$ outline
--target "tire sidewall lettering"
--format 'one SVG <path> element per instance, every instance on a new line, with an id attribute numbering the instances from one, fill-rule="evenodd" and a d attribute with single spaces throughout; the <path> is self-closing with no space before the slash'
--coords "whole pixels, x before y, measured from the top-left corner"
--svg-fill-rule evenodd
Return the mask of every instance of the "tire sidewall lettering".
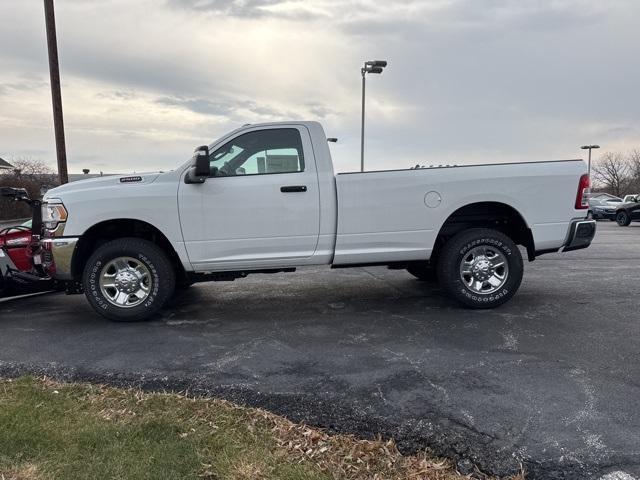
<path id="1" fill-rule="evenodd" d="M 505 255 L 510 256 L 513 254 L 512 250 L 500 240 L 491 238 L 481 238 L 467 243 L 460 249 L 459 254 L 463 256 L 472 249 L 478 246 L 486 245 L 490 245 L 500 249 Z"/>

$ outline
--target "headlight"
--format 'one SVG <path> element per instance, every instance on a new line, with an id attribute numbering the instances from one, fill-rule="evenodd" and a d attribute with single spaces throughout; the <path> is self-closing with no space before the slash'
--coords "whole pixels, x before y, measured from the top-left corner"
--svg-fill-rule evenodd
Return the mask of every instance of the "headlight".
<path id="1" fill-rule="evenodd" d="M 42 205 L 42 220 L 45 228 L 51 230 L 56 228 L 59 223 L 67 220 L 67 212 L 63 204 L 46 204 L 46 203 Z"/>

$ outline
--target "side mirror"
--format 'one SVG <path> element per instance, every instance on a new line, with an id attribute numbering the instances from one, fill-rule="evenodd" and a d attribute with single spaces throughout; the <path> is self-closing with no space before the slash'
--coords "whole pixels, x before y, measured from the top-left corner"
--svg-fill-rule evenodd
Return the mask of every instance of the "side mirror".
<path id="1" fill-rule="evenodd" d="M 209 148 L 205 145 L 196 148 L 192 159 L 192 163 L 185 177 L 185 183 L 191 184 L 192 183 L 204 183 L 210 174 Z"/>

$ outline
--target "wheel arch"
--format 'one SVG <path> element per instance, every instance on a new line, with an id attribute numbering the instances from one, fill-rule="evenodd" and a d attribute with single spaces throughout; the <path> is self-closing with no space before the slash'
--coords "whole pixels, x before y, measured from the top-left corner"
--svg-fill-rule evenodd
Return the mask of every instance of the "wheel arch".
<path id="1" fill-rule="evenodd" d="M 450 214 L 441 226 L 435 241 L 432 258 L 437 258 L 439 252 L 448 239 L 460 232 L 470 228 L 492 228 L 505 234 L 517 244 L 526 247 L 529 261 L 533 261 L 536 255 L 533 234 L 522 214 L 515 208 L 507 203 L 496 201 L 479 201 L 466 204 L 458 208 Z"/>
<path id="2" fill-rule="evenodd" d="M 139 238 L 151 241 L 163 250 L 169 259 L 175 271 L 177 280 L 185 277 L 186 273 L 181 259 L 168 237 L 157 227 L 143 220 L 128 218 L 119 218 L 102 221 L 88 228 L 80 238 L 71 262 L 71 272 L 74 279 L 80 279 L 87 261 L 96 248 L 109 241 L 121 238 L 130 237 Z"/>

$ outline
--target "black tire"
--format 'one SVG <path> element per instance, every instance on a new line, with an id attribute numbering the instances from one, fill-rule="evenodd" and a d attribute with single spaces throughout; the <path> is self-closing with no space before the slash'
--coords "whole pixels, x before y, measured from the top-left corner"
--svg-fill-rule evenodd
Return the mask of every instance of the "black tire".
<path id="1" fill-rule="evenodd" d="M 406 270 L 409 273 L 421 281 L 428 282 L 437 282 L 437 273 L 435 268 L 426 262 L 417 262 L 409 265 Z"/>
<path id="2" fill-rule="evenodd" d="M 625 227 L 630 225 L 631 221 L 630 215 L 625 211 L 618 211 L 616 215 L 616 222 L 617 222 L 619 226 Z"/>
<path id="3" fill-rule="evenodd" d="M 99 247 L 89 259 L 84 269 L 83 278 L 83 285 L 86 297 L 96 312 L 109 320 L 119 322 L 132 322 L 146 320 L 156 314 L 172 296 L 175 288 L 175 273 L 171 263 L 164 252 L 152 242 L 137 238 L 123 238 L 108 242 Z M 148 271 L 149 293 L 142 303 L 136 306 L 124 307 L 116 306 L 105 296 L 100 287 L 99 280 L 104 268 L 108 268 L 109 262 L 121 257 L 129 257 L 142 264 Z"/>
<path id="4" fill-rule="evenodd" d="M 512 240 L 501 232 L 492 229 L 476 228 L 459 233 L 446 242 L 440 254 L 438 265 L 438 276 L 440 284 L 451 297 L 466 306 L 475 309 L 493 308 L 503 304 L 513 297 L 521 284 L 524 269 L 522 257 L 518 248 Z M 506 278 L 496 291 L 484 293 L 480 293 L 471 289 L 463 279 L 461 272 L 461 266 L 475 247 L 486 246 L 499 253 L 505 258 L 508 269 L 505 274 Z"/>

